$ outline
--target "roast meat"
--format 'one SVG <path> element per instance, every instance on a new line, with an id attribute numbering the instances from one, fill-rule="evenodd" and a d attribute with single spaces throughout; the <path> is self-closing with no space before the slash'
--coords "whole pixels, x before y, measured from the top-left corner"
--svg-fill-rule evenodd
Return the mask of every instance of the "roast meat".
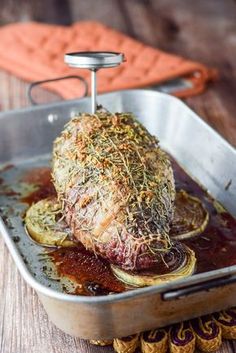
<path id="1" fill-rule="evenodd" d="M 53 157 L 53 180 L 66 220 L 74 235 L 85 247 L 107 259 L 112 263 L 126 270 L 139 270 L 148 269 L 155 265 L 161 269 L 165 265 L 163 257 L 171 250 L 172 244 L 168 235 L 169 231 L 169 225 L 173 216 L 173 207 L 175 196 L 175 188 L 172 168 L 166 153 L 159 147 L 157 139 L 151 135 L 130 113 L 115 113 L 99 112 L 93 115 L 82 114 L 72 119 L 65 127 L 61 134 L 54 142 Z"/>

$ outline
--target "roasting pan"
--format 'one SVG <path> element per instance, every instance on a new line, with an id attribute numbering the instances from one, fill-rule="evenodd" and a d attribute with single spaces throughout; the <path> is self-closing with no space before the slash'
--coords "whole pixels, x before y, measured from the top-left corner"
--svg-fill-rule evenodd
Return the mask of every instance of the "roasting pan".
<path id="1" fill-rule="evenodd" d="M 31 242 L 24 231 L 21 215 L 26 206 L 10 196 L 0 195 L 0 208 L 3 220 L 0 220 L 0 231 L 21 274 L 29 285 L 35 289 L 51 321 L 62 330 L 71 335 L 89 339 L 106 339 L 124 336 L 149 329 L 164 326 L 236 305 L 236 266 L 229 267 L 195 275 L 189 278 L 166 284 L 138 289 L 123 293 L 97 297 L 76 296 L 62 293 L 59 283 L 48 278 L 42 272 L 40 257 L 41 247 Z M 151 90 L 129 90 L 105 94 L 98 97 L 98 102 L 112 112 L 132 111 L 153 135 L 157 135 L 163 148 L 173 156 L 184 169 L 207 189 L 213 197 L 220 201 L 232 215 L 236 216 L 236 151 L 220 136 L 182 102 L 171 96 Z M 16 181 L 21 172 L 37 166 L 49 165 L 53 141 L 69 118 L 80 112 L 90 111 L 90 98 L 84 98 L 79 100 L 67 101 L 24 109 L 0 113 L 0 161 L 2 165 L 13 164 L 17 167 L 6 169 L 1 176 L 8 181 L 16 192 L 18 187 Z M 16 237 L 21 240 L 16 242 Z"/>

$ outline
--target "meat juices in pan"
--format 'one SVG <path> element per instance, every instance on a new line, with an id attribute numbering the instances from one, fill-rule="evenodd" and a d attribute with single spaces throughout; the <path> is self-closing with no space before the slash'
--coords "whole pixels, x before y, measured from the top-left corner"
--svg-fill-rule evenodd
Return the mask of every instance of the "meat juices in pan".
<path id="1" fill-rule="evenodd" d="M 214 205 L 214 200 L 172 159 L 172 165 L 174 172 L 176 186 L 176 190 L 184 190 L 202 201 L 209 214 L 209 221 L 207 226 L 203 233 L 190 239 L 183 240 L 184 243 L 194 250 L 197 261 L 196 273 L 207 272 L 207 271 L 221 268 L 236 264 L 236 220 L 226 211 L 222 212 L 218 212 Z M 121 292 L 129 289 L 122 283 L 118 281 L 111 271 L 108 262 L 86 250 L 80 245 L 79 247 L 63 248 L 54 250 L 51 254 L 52 259 L 57 268 L 59 276 L 67 277 L 79 284 L 74 294 L 90 295 L 98 295 Z M 51 195 L 54 196 L 54 189 L 49 177 L 41 178 L 40 189 L 40 195 L 50 196 L 49 190 L 51 190 Z M 39 201 L 34 199 L 35 193 L 27 198 L 29 206 L 32 202 Z M 86 267 L 82 265 L 85 254 L 87 257 L 87 261 L 90 265 Z M 31 176 L 35 173 L 33 169 L 26 174 Z M 44 170 L 45 174 L 49 175 L 51 170 Z"/>
<path id="2" fill-rule="evenodd" d="M 73 118 L 67 125 L 55 142 L 53 152 L 53 172 L 44 167 L 28 170 L 19 182 L 31 184 L 33 192 L 29 193 L 26 197 L 16 194 L 18 200 L 29 205 L 34 204 L 26 213 L 25 219 L 35 220 L 35 224 L 39 226 L 39 218 L 46 228 L 50 226 L 51 234 L 50 246 L 61 246 L 65 231 L 59 227 L 58 216 L 66 224 L 74 247 L 56 249 L 50 253 L 60 276 L 69 278 L 77 283 L 77 294 L 96 295 L 115 293 L 130 289 L 123 282 L 138 286 L 156 284 L 149 279 L 168 281 L 180 278 L 182 269 L 183 276 L 225 267 L 236 264 L 236 220 L 218 204 L 173 161 L 171 166 L 170 158 L 160 148 L 157 140 L 130 114 L 118 114 L 100 113 L 93 116 L 86 114 Z M 57 244 L 53 241 L 55 228 L 63 233 Z M 40 199 L 45 208 L 39 208 L 38 214 L 33 212 Z M 193 257 L 193 266 L 189 266 L 191 271 L 185 272 L 189 262 Z M 43 243 L 40 238 L 37 242 L 42 245 L 49 245 L 46 237 Z M 59 208 L 54 209 L 53 201 L 59 199 Z M 49 217 L 53 211 L 57 212 L 57 217 Z M 7 185 L 3 186 L 3 192 L 9 191 Z M 174 203 L 178 208 L 179 213 L 174 211 Z M 51 197 L 49 207 L 47 197 Z M 30 209 L 32 214 L 27 218 Z M 124 282 L 119 281 L 114 274 Z"/>

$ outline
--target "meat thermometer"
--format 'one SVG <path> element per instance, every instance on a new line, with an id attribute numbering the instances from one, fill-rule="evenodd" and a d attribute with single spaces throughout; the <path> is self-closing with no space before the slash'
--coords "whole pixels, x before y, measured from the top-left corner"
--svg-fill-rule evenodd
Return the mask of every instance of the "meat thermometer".
<path id="1" fill-rule="evenodd" d="M 65 63 L 72 67 L 84 69 L 89 69 L 91 72 L 91 111 L 93 115 L 97 109 L 97 79 L 96 74 L 99 69 L 106 68 L 110 68 L 118 66 L 126 60 L 124 54 L 116 52 L 114 52 L 88 51 L 90 52 L 78 52 L 66 53 L 64 57 Z"/>

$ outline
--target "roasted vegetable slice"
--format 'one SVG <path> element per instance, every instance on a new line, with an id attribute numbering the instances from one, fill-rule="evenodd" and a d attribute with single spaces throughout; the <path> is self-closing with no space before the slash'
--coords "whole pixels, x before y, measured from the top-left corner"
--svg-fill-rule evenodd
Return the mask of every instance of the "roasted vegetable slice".
<path id="1" fill-rule="evenodd" d="M 113 339 L 115 340 L 113 342 L 113 347 L 116 352 L 119 353 L 134 353 L 139 344 L 139 335 L 137 334 L 134 335 L 131 335 L 126 337 Z"/>
<path id="2" fill-rule="evenodd" d="M 192 275 L 194 271 L 196 262 L 195 253 L 191 249 L 184 245 L 177 242 L 173 247 L 171 251 L 167 253 L 167 257 L 163 254 L 164 261 L 166 264 L 166 272 L 159 273 L 158 267 L 155 271 L 149 272 L 128 272 L 121 269 L 113 265 L 111 265 L 112 270 L 116 277 L 122 281 L 130 285 L 140 287 L 158 284 L 175 280 Z M 169 272 L 169 263 L 171 264 L 175 263 L 177 265 L 174 270 Z"/>
<path id="3" fill-rule="evenodd" d="M 232 309 L 230 309 L 214 314 L 214 316 L 217 322 L 220 326 L 222 331 L 222 337 L 226 339 L 236 339 L 236 310 Z"/>
<path id="4" fill-rule="evenodd" d="M 175 208 L 173 222 L 172 220 L 169 236 L 174 239 L 184 239 L 192 237 L 202 233 L 205 229 L 208 223 L 209 215 L 206 209 L 201 201 L 197 198 L 190 195 L 183 190 L 177 191 L 175 202 Z"/>
<path id="5" fill-rule="evenodd" d="M 169 337 L 169 341 L 170 351 L 172 353 L 193 353 L 195 350 L 195 335 L 192 330 L 190 326 L 189 322 L 183 322 L 171 326 Z"/>
<path id="6" fill-rule="evenodd" d="M 222 335 L 220 326 L 217 324 L 212 315 L 208 315 L 192 320 L 191 321 L 191 326 L 196 336 L 196 344 L 198 348 L 204 352 L 213 352 L 220 348 L 220 347 L 222 343 Z"/>
<path id="7" fill-rule="evenodd" d="M 163 329 L 155 329 L 157 330 L 148 331 L 144 332 L 141 337 L 141 349 L 142 353 L 153 353 L 157 352 L 160 353 L 164 353 L 167 351 L 168 347 L 168 336 L 167 332 Z"/>
<path id="8" fill-rule="evenodd" d="M 36 242 L 42 245 L 47 246 L 71 246 L 76 244 L 70 239 L 70 231 L 68 227 L 65 222 L 62 218 L 61 207 L 56 198 L 48 198 L 40 201 L 34 204 L 28 209 L 26 213 L 25 222 L 26 228 L 30 237 Z"/>

